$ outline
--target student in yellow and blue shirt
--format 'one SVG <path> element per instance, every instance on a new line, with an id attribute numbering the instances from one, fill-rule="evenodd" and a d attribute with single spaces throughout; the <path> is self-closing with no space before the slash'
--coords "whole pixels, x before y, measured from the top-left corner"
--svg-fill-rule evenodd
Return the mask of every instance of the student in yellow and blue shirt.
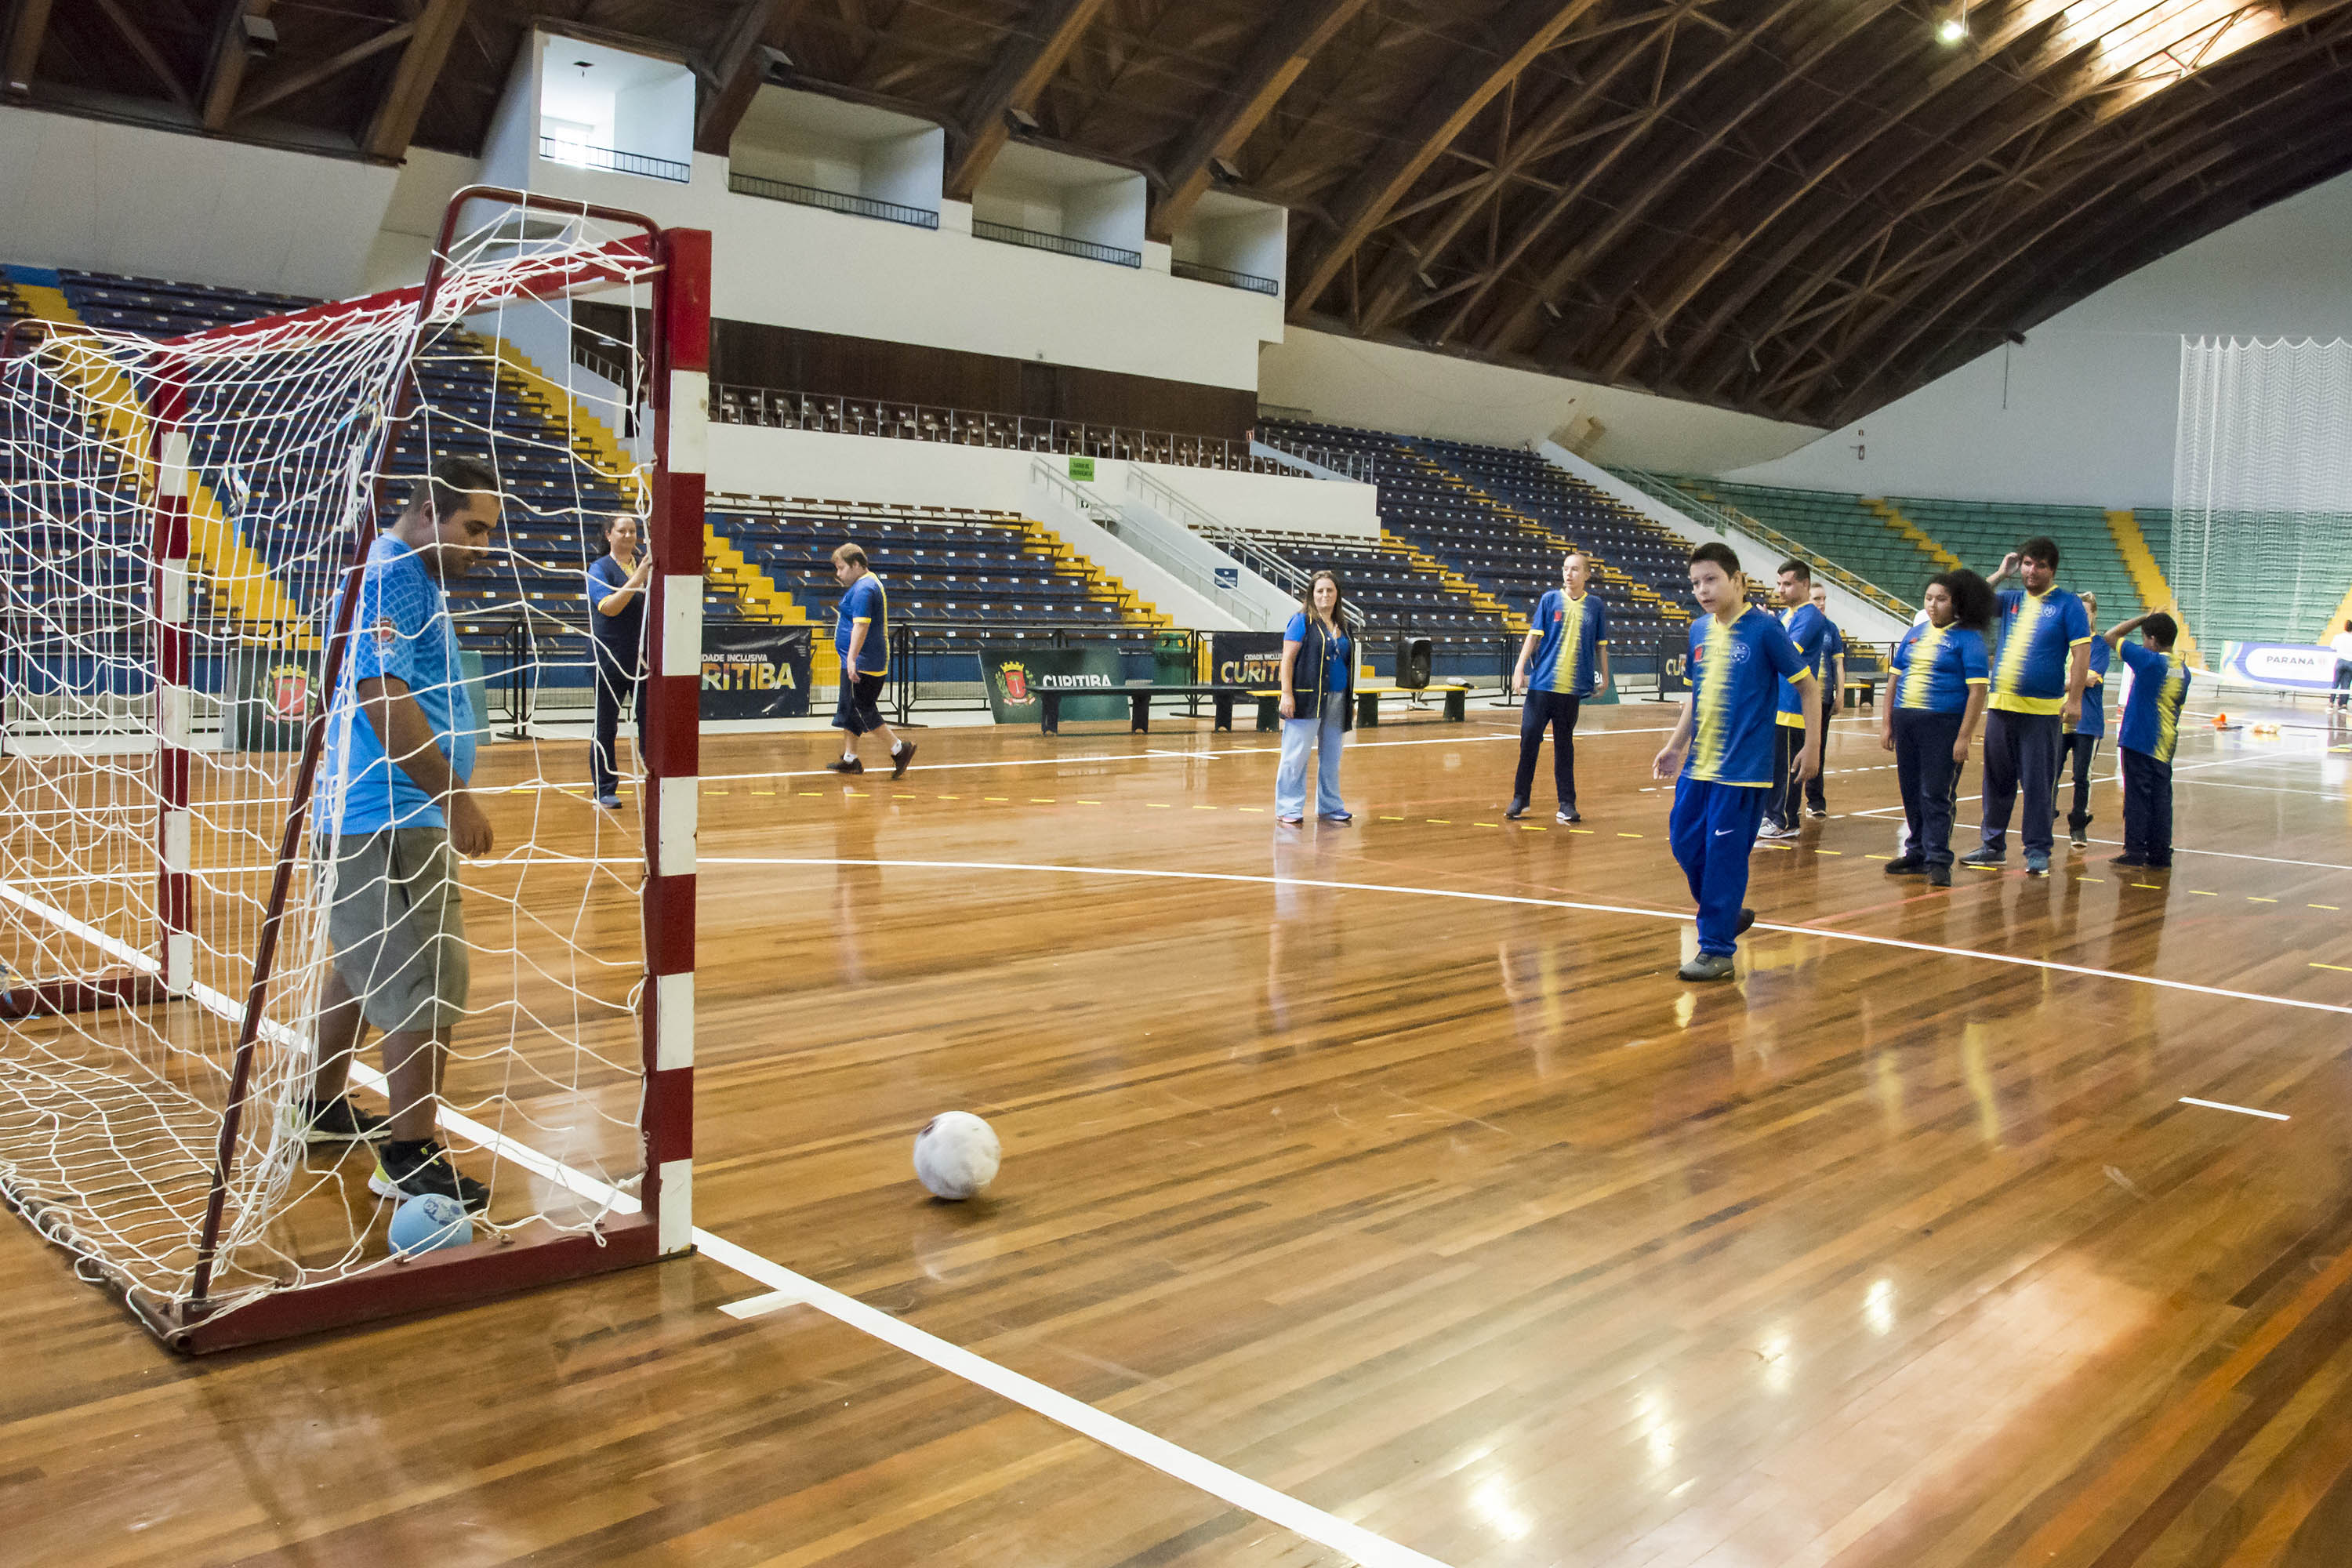
<path id="1" fill-rule="evenodd" d="M 2185 658 L 2177 652 L 2178 622 L 2168 613 L 2157 612 L 2122 622 L 2104 635 L 2133 676 L 2116 727 L 2124 784 L 2124 851 L 2111 861 L 2125 867 L 2170 868 L 2172 853 L 2172 768 L 2181 713 L 2190 679 Z M 2135 628 L 2142 632 L 2141 644 L 2125 640 Z"/>
<path id="2" fill-rule="evenodd" d="M 2088 847 L 2087 828 L 2093 818 L 2089 808 L 2092 769 L 2098 743 L 2105 733 L 2104 684 L 2112 661 L 2110 648 L 2103 637 L 2090 643 L 2090 659 L 2079 717 L 2062 737 L 2053 795 L 2053 818 L 2070 763 L 2073 770 L 2073 798 L 2068 818 L 2071 844 L 2077 849 Z M 2090 625 L 2097 625 L 2097 600 L 2095 593 L 2085 592 L 2081 595 Z"/>
<path id="3" fill-rule="evenodd" d="M 2006 831 L 2012 808 L 2021 803 L 2021 830 L 2029 877 L 2047 876 L 2053 843 L 2051 800 L 2054 786 L 2059 744 L 2065 726 L 2077 721 L 2087 673 L 2093 630 L 2079 597 L 2054 584 L 2059 559 L 2058 544 L 2044 536 L 2025 540 L 1990 580 L 1996 587 L 2013 572 L 2021 576 L 2024 588 L 1999 592 L 2000 637 L 1993 658 L 1985 738 L 1980 849 L 1962 858 L 1964 865 L 1995 868 L 2006 862 Z"/>
<path id="4" fill-rule="evenodd" d="M 1985 708 L 1990 670 L 1986 636 L 1995 615 L 1992 589 L 1974 573 L 1960 570 L 1932 578 L 1924 595 L 1927 620 L 1910 626 L 1893 652 L 1888 696 L 1881 707 L 1881 744 L 1896 756 L 1897 780 L 1906 821 L 1906 850 L 1885 868 L 1888 875 L 1927 874 L 1930 886 L 1949 887 L 1952 858 L 1949 843 L 1958 777 Z"/>
<path id="5" fill-rule="evenodd" d="M 1772 784 L 1759 837 L 1767 839 L 1797 838 L 1807 781 L 1793 778 L 1793 762 L 1807 729 L 1803 700 L 1797 683 L 1789 682 L 1778 690 Z M 1783 608 L 1780 618 L 1786 633 L 1806 661 L 1817 700 L 1821 695 L 1825 651 L 1832 630 L 1824 612 L 1811 601 L 1812 581 L 1809 564 L 1790 558 L 1778 568 L 1778 598 Z"/>
<path id="6" fill-rule="evenodd" d="M 1691 625 L 1688 670 L 1692 694 L 1669 741 L 1653 760 L 1654 777 L 1676 779 L 1669 840 L 1697 904 L 1698 952 L 1677 972 L 1686 982 L 1730 978 L 1737 935 L 1753 923 L 1753 912 L 1744 907 L 1748 858 L 1771 789 L 1780 689 L 1793 682 L 1801 697 L 1803 741 L 1790 772 L 1799 785 L 1820 766 L 1822 729 L 1818 683 L 1788 634 L 1770 615 L 1745 605 L 1738 561 L 1727 544 L 1710 541 L 1692 550 L 1689 570 L 1694 596 L 1704 614 Z"/>
<path id="7" fill-rule="evenodd" d="M 1843 699 L 1847 646 L 1841 627 L 1831 618 L 1827 585 L 1817 579 L 1810 590 L 1811 604 L 1823 616 L 1827 629 L 1816 667 L 1822 682 L 1824 731 L 1824 766 L 1804 786 L 1805 816 L 1820 820 L 1827 816 L 1825 790 L 1827 727 L 1838 715 Z"/>
<path id="8" fill-rule="evenodd" d="M 1580 552 L 1572 552 L 1562 563 L 1563 589 L 1546 593 L 1539 601 L 1513 674 L 1513 689 L 1525 693 L 1519 755 L 1507 818 L 1517 820 L 1526 813 L 1546 726 L 1553 730 L 1557 820 L 1563 825 L 1581 821 L 1576 804 L 1573 739 L 1581 700 L 1606 689 L 1609 681 L 1607 607 L 1601 595 L 1589 592 L 1589 559 Z"/>

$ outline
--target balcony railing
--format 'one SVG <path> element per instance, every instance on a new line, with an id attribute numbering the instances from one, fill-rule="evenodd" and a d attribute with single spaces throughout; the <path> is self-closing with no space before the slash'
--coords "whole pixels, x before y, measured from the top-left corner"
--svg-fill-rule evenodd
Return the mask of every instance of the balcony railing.
<path id="1" fill-rule="evenodd" d="M 939 226 L 938 211 L 741 174 L 730 174 L 730 190 L 734 193 L 806 205 L 847 215 L 878 219 L 935 230 Z"/>
<path id="2" fill-rule="evenodd" d="M 591 146 L 543 135 L 540 139 L 540 155 L 543 160 L 570 165 L 646 176 L 677 183 L 688 183 L 691 173 L 690 164 L 640 153 Z"/>
<path id="3" fill-rule="evenodd" d="M 975 220 L 971 228 L 975 237 L 1026 247 L 1131 268 L 1140 268 L 1142 259 L 1140 252 L 1001 224 Z"/>
<path id="4" fill-rule="evenodd" d="M 1278 298 L 1281 290 L 1277 279 L 1190 261 L 1178 260 L 1171 262 L 1171 274 L 1178 278 L 1240 289 Z"/>
<path id="5" fill-rule="evenodd" d="M 949 408 L 886 399 L 840 397 L 768 388 L 713 385 L 709 416 L 719 423 L 921 440 L 999 448 L 1301 477 L 1296 468 L 1254 454 L 1247 440 Z"/>

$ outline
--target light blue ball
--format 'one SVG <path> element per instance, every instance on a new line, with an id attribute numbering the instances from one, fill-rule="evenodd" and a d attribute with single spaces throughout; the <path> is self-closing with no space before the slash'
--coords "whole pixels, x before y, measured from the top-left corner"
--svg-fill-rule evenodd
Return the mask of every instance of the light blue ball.
<path id="1" fill-rule="evenodd" d="M 395 1253 L 411 1254 L 467 1245 L 474 1239 L 470 1216 L 460 1203 L 441 1194 L 428 1194 L 406 1198 L 394 1212 L 389 1229 L 389 1241 Z"/>

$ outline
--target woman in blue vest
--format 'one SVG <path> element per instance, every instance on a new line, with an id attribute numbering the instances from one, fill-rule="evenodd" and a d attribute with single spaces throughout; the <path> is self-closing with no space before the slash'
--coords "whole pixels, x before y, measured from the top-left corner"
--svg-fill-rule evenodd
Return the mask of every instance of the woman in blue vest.
<path id="1" fill-rule="evenodd" d="M 1283 824 L 1296 826 L 1303 821 L 1307 762 L 1310 749 L 1318 749 L 1317 814 L 1326 822 L 1343 825 L 1352 820 L 1339 790 L 1343 731 L 1352 725 L 1354 667 L 1351 645 L 1345 630 L 1343 593 L 1334 573 L 1318 570 L 1286 629 L 1281 668 L 1281 753 L 1276 789 L 1276 814 Z"/>
<path id="2" fill-rule="evenodd" d="M 650 557 L 638 554 L 640 521 L 632 514 L 616 514 L 604 524 L 605 552 L 591 564 L 587 574 L 595 687 L 595 716 L 592 756 L 593 790 L 598 805 L 611 810 L 620 808 L 616 757 L 618 722 L 625 705 L 633 720 L 640 718 L 644 674 L 643 649 L 644 597 L 652 565 Z"/>

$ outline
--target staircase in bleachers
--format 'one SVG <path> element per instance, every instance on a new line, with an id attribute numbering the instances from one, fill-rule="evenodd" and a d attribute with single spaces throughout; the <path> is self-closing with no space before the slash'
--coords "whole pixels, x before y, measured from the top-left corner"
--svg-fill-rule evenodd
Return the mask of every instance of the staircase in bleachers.
<path id="1" fill-rule="evenodd" d="M 1890 497 L 1891 504 L 1973 570 L 1989 576 L 2023 539 L 2044 534 L 2059 543 L 2061 557 L 2058 583 L 2077 592 L 2095 591 L 2100 600 L 2102 618 L 2112 623 L 2152 606 L 2145 605 L 2102 507 L 1934 500 Z"/>
<path id="2" fill-rule="evenodd" d="M 968 650 L 989 639 L 1040 636 L 1096 637 L 1140 651 L 1168 619 L 1039 526 L 1015 513 L 947 508 L 866 507 L 812 500 L 714 494 L 707 503 L 713 534 L 828 626 L 840 592 L 831 563 L 832 550 L 845 542 L 858 543 L 886 584 L 891 617 L 898 626 L 917 627 L 925 651 Z"/>
<path id="3" fill-rule="evenodd" d="M 1594 564 L 1594 587 L 1608 604 L 1621 641 L 1648 643 L 1686 624 L 1687 544 L 1530 451 L 1297 422 L 1268 420 L 1265 426 L 1286 439 L 1370 455 L 1379 459 L 1379 508 L 1385 531 L 1472 587 L 1489 608 L 1485 628 L 1521 632 L 1540 595 L 1559 585 L 1560 561 L 1570 549 L 1582 549 Z"/>

